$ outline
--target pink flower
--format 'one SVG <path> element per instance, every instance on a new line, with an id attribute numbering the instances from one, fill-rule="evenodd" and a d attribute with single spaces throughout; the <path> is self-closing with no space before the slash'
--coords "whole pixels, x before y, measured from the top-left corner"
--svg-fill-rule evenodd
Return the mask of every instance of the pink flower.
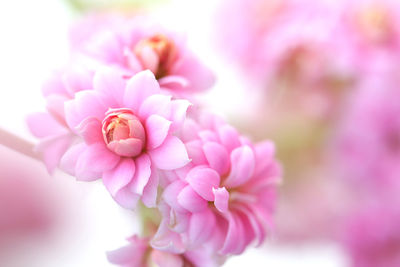
<path id="1" fill-rule="evenodd" d="M 400 212 L 398 202 L 388 199 L 382 199 L 370 206 L 364 204 L 364 208 L 351 216 L 348 221 L 346 230 L 343 234 L 343 243 L 351 257 L 354 267 L 396 267 L 400 265 L 400 232 L 398 226 L 400 222 Z"/>
<path id="2" fill-rule="evenodd" d="M 162 267 L 184 267 L 188 266 L 207 267 L 219 267 L 221 262 L 215 261 L 211 258 L 209 258 L 205 250 L 189 251 L 183 254 L 176 254 L 160 251 L 153 248 L 149 245 L 149 238 L 141 238 L 137 236 L 134 236 L 128 239 L 131 244 L 114 251 L 108 252 L 107 256 L 110 262 L 117 265 L 125 267 L 149 267 L 153 266 Z"/>
<path id="3" fill-rule="evenodd" d="M 183 36 L 168 31 L 152 23 L 148 19 L 141 17 L 131 20 L 123 20 L 125 19 L 114 20 L 110 19 L 109 27 L 104 27 L 104 30 L 98 30 L 94 33 L 90 34 L 87 39 L 81 38 L 74 42 L 78 44 L 77 48 L 81 50 L 83 54 L 87 55 L 102 64 L 109 65 L 113 65 L 125 71 L 127 75 L 132 75 L 146 69 L 152 70 L 160 84 L 161 88 L 167 90 L 175 96 L 182 97 L 187 97 L 194 93 L 200 92 L 210 88 L 213 84 L 215 79 L 211 71 L 202 64 L 199 60 L 186 46 Z M 86 23 L 91 23 L 91 20 L 82 23 L 81 27 L 85 28 Z M 103 18 L 99 18 L 100 23 Z"/>
<path id="4" fill-rule="evenodd" d="M 181 127 L 186 115 L 186 111 L 190 104 L 187 100 L 171 100 L 171 96 L 161 94 L 160 87 L 153 74 L 149 71 L 143 71 L 126 80 L 121 73 L 114 70 L 104 70 L 96 73 L 94 79 L 93 90 L 88 90 L 77 93 L 74 99 L 65 102 L 65 115 L 67 124 L 82 140 L 70 148 L 64 155 L 61 161 L 61 168 L 73 175 L 79 180 L 90 181 L 102 178 L 105 185 L 116 201 L 124 207 L 133 208 L 140 197 L 146 206 L 155 206 L 158 183 L 158 177 L 157 170 L 171 170 L 183 167 L 190 161 L 183 143 L 174 133 Z"/>
<path id="5" fill-rule="evenodd" d="M 214 117 L 207 117 L 200 126 L 192 121 L 187 121 L 181 133 L 192 162 L 181 169 L 166 174 L 166 179 L 172 182 L 164 189 L 163 196 L 166 206 L 158 205 L 164 219 L 152 242 L 153 247 L 170 251 L 168 244 L 173 244 L 172 249 L 186 248 L 193 249 L 204 244 L 222 255 L 242 253 L 249 244 L 255 241 L 258 245 L 264 240 L 267 228 L 272 227 L 271 219 L 275 205 L 275 190 L 281 174 L 279 165 L 274 158 L 274 148 L 272 143 L 268 141 L 255 145 L 239 135 L 234 128 Z"/>
<path id="6" fill-rule="evenodd" d="M 342 175 L 347 178 L 356 183 L 358 188 L 374 188 L 374 191 L 379 188 L 385 190 L 396 190 L 400 184 L 399 182 L 400 172 L 400 120 L 399 116 L 400 112 L 400 91 L 398 85 L 398 79 L 387 75 L 380 74 L 369 79 L 354 93 L 350 108 L 338 132 L 337 140 L 334 144 L 334 157 L 338 166 L 341 166 Z"/>

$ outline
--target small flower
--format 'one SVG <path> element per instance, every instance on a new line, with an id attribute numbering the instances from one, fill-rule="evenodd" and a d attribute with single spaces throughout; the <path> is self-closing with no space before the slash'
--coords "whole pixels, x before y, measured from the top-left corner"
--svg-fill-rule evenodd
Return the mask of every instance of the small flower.
<path id="1" fill-rule="evenodd" d="M 272 227 L 271 218 L 275 203 L 275 190 L 281 174 L 279 166 L 274 157 L 274 147 L 270 141 L 255 145 L 239 135 L 232 127 L 211 116 L 201 126 L 189 120 L 181 133 L 184 137 L 186 147 L 192 162 L 183 168 L 166 175 L 171 182 L 164 190 L 163 198 L 168 207 L 160 206 L 165 222 L 161 226 L 152 243 L 155 248 L 171 239 L 176 239 L 176 234 L 180 235 L 181 241 L 189 248 L 194 248 L 206 243 L 221 255 L 242 253 L 248 245 L 254 241 L 260 243 L 264 240 L 267 228 Z M 164 227 L 170 228 L 169 232 Z"/>
<path id="2" fill-rule="evenodd" d="M 189 159 L 183 142 L 173 134 L 181 127 L 186 115 L 186 111 L 190 104 L 185 100 L 171 100 L 171 96 L 160 94 L 160 87 L 153 74 L 149 71 L 140 72 L 126 81 L 120 72 L 113 70 L 104 70 L 95 74 L 93 90 L 83 91 L 76 94 L 75 99 L 65 102 L 65 111 L 67 124 L 82 140 L 67 151 L 61 161 L 61 168 L 75 176 L 80 180 L 89 181 L 102 178 L 105 185 L 117 202 L 126 208 L 134 208 L 139 197 L 148 206 L 155 206 L 158 186 L 158 169 L 165 170 L 171 170 L 182 167 L 188 163 Z"/>

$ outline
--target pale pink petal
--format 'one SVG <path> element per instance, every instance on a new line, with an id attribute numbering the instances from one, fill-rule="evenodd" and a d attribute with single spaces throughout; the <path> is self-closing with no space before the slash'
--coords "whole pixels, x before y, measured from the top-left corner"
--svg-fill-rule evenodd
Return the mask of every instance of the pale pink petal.
<path id="1" fill-rule="evenodd" d="M 60 161 L 60 168 L 67 173 L 74 176 L 75 174 L 75 170 L 77 162 L 79 157 L 84 151 L 87 147 L 85 143 L 79 143 L 69 148 L 62 157 Z"/>
<path id="2" fill-rule="evenodd" d="M 170 118 L 172 105 L 171 104 L 171 96 L 164 95 L 158 94 L 156 94 L 151 96 L 144 100 L 144 101 L 140 107 L 139 112 L 139 117 L 143 119 L 148 118 L 150 115 L 155 114 L 159 115 L 166 118 Z"/>
<path id="3" fill-rule="evenodd" d="M 212 189 L 214 188 L 218 188 L 220 181 L 220 177 L 218 173 L 213 169 L 202 166 L 199 166 L 192 169 L 187 175 L 186 180 L 191 186 L 200 196 L 209 201 L 214 201 L 214 195 Z"/>
<path id="4" fill-rule="evenodd" d="M 186 116 L 188 109 L 192 104 L 189 101 L 181 99 L 177 99 L 179 100 L 173 100 L 171 103 L 171 113 L 170 120 L 172 121 L 171 130 L 171 131 L 175 131 L 182 128 L 182 126 L 186 118 Z"/>
<path id="5" fill-rule="evenodd" d="M 218 189 L 213 188 L 214 197 L 214 204 L 217 209 L 221 212 L 224 213 L 228 211 L 229 197 L 229 193 L 224 186 L 221 188 L 216 188 Z"/>
<path id="6" fill-rule="evenodd" d="M 166 88 L 170 89 L 179 90 L 183 89 L 189 85 L 190 84 L 188 80 L 182 76 L 173 75 L 169 75 L 167 76 L 162 78 L 158 80 L 159 83 L 162 88 Z"/>
<path id="7" fill-rule="evenodd" d="M 187 212 L 179 203 L 177 197 L 180 192 L 185 188 L 187 184 L 181 180 L 177 180 L 169 185 L 164 189 L 163 194 L 162 196 L 164 200 L 170 207 L 178 212 L 182 212 L 183 213 Z"/>
<path id="8" fill-rule="evenodd" d="M 136 73 L 140 72 L 143 68 L 140 62 L 136 56 L 133 54 L 131 49 L 126 48 L 125 50 L 124 48 L 124 55 L 126 56 L 127 62 L 128 65 L 130 70 L 134 73 Z"/>
<path id="9" fill-rule="evenodd" d="M 186 250 L 186 246 L 183 243 L 181 239 L 179 234 L 172 231 L 171 231 L 167 220 L 163 219 L 160 224 L 158 229 L 156 233 L 151 241 L 151 245 L 154 249 L 158 249 L 159 250 L 174 253 L 182 253 Z"/>
<path id="10" fill-rule="evenodd" d="M 89 90 L 93 88 L 92 85 L 93 73 L 86 68 L 82 67 L 78 65 L 73 68 L 69 68 L 64 70 L 64 72 L 62 76 L 62 81 L 66 91 L 72 96 L 77 92 L 85 90 Z"/>
<path id="11" fill-rule="evenodd" d="M 228 231 L 226 235 L 225 241 L 223 246 L 219 253 L 224 254 L 235 254 L 236 251 L 239 250 L 240 245 L 243 241 L 239 239 L 242 237 L 240 231 L 240 227 L 238 221 L 233 214 L 230 214 L 228 221 L 229 222 Z"/>
<path id="12" fill-rule="evenodd" d="M 132 192 L 126 187 L 124 187 L 116 193 L 115 197 L 112 198 L 120 205 L 124 208 L 129 209 L 135 209 L 140 198 L 140 196 Z"/>
<path id="13" fill-rule="evenodd" d="M 159 147 L 149 152 L 151 158 L 156 167 L 163 170 L 171 170 L 180 168 L 184 166 L 190 162 L 187 153 L 186 149 L 182 141 L 178 138 L 174 136 L 168 136 L 165 140 L 163 144 Z"/>
<path id="14" fill-rule="evenodd" d="M 72 129 L 79 125 L 85 118 L 90 117 L 94 117 L 101 121 L 104 119 L 106 112 L 108 108 L 103 103 L 100 95 L 95 91 L 89 90 L 91 91 L 82 91 L 77 93 L 74 100 L 67 101 L 65 104 L 65 112 L 66 120 L 70 128 Z"/>
<path id="15" fill-rule="evenodd" d="M 120 157 L 112 152 L 103 144 L 99 143 L 95 143 L 87 147 L 87 149 L 82 153 L 78 159 L 76 167 L 76 176 L 78 180 L 89 181 L 99 179 L 102 173 L 109 170 L 113 169 L 117 165 L 120 160 Z"/>
<path id="16" fill-rule="evenodd" d="M 104 142 L 103 138 L 102 129 L 102 125 L 100 121 L 96 118 L 92 117 L 89 117 L 85 119 L 77 126 L 77 131 L 78 133 L 84 140 L 88 145 L 98 142 Z"/>
<path id="17" fill-rule="evenodd" d="M 142 65 L 144 69 L 148 69 L 154 73 L 156 72 L 159 64 L 159 58 L 156 52 L 149 46 L 146 46 L 141 49 L 141 52 L 140 54 Z"/>
<path id="18" fill-rule="evenodd" d="M 110 102 L 114 104 L 108 107 L 111 108 L 119 107 L 123 104 L 123 100 L 125 92 L 126 82 L 123 78 L 123 74 L 120 72 L 113 69 L 106 68 L 98 71 L 96 73 L 93 80 L 93 85 L 94 89 L 101 92 L 108 97 Z M 112 98 L 112 102 L 110 98 Z"/>
<path id="19" fill-rule="evenodd" d="M 151 173 L 147 184 L 144 188 L 143 193 L 141 199 L 144 205 L 150 208 L 156 207 L 157 202 L 158 190 L 159 180 L 159 176 L 156 170 L 152 168 Z"/>
<path id="20" fill-rule="evenodd" d="M 215 169 L 220 175 L 224 175 L 225 174 L 229 171 L 230 165 L 230 158 L 227 151 L 226 150 L 221 144 L 214 142 L 208 142 L 203 145 L 203 148 L 204 154 L 211 168 Z"/>
<path id="21" fill-rule="evenodd" d="M 129 108 L 130 108 L 136 113 L 138 112 L 140 107 L 145 99 L 152 95 L 160 93 L 160 89 L 159 85 L 152 72 L 148 71 L 142 71 L 133 76 L 128 82 L 126 88 L 124 99 L 124 105 Z"/>
<path id="22" fill-rule="evenodd" d="M 125 158 L 120 160 L 119 164 L 114 168 L 109 171 L 105 172 L 102 177 L 103 182 L 106 187 L 112 196 L 115 197 L 117 193 L 131 181 L 135 173 L 135 165 L 134 161 L 130 158 Z"/>
<path id="23" fill-rule="evenodd" d="M 52 173 L 59 163 L 63 155 L 71 144 L 73 140 L 72 135 L 68 134 L 64 134 L 62 135 L 49 137 L 42 140 L 35 149 L 41 154 L 44 162 L 49 172 Z"/>
<path id="24" fill-rule="evenodd" d="M 218 137 L 214 131 L 208 130 L 203 130 L 199 132 L 198 135 L 203 142 L 219 142 Z"/>
<path id="25" fill-rule="evenodd" d="M 127 157 L 132 157 L 138 155 L 139 155 L 142 150 L 143 146 L 143 141 L 139 139 L 133 138 L 129 138 L 127 139 L 123 139 L 116 141 L 112 141 L 106 146 L 112 151 L 113 151 L 119 155 Z"/>
<path id="26" fill-rule="evenodd" d="M 247 146 L 242 146 L 232 151 L 231 156 L 231 170 L 229 175 L 227 179 L 225 180 L 224 185 L 231 188 L 239 186 L 247 182 L 252 176 L 254 172 L 255 166 L 255 161 L 254 154 L 251 148 Z"/>
<path id="27" fill-rule="evenodd" d="M 47 97 L 46 98 L 46 107 L 49 112 L 59 124 L 61 124 L 63 127 L 67 127 L 66 120 L 65 122 L 64 102 L 69 100 L 70 99 L 64 96 L 55 94 L 56 95 L 51 95 Z"/>
<path id="28" fill-rule="evenodd" d="M 168 134 L 170 128 L 171 122 L 163 117 L 162 117 L 158 115 L 152 115 L 146 119 L 146 128 L 147 148 L 149 149 L 153 149 L 159 147 L 164 141 Z"/>
<path id="29" fill-rule="evenodd" d="M 149 157 L 146 153 L 141 155 L 135 159 L 136 171 L 134 177 L 128 187 L 129 187 L 130 191 L 139 195 L 142 195 L 145 187 L 149 181 L 151 174 L 151 162 Z"/>
<path id="30" fill-rule="evenodd" d="M 148 244 L 140 239 L 136 238 L 128 245 L 123 247 L 116 250 L 107 252 L 107 258 L 109 262 L 123 266 L 134 266 L 141 267 L 144 260 L 146 250 L 148 249 Z"/>
<path id="31" fill-rule="evenodd" d="M 195 212 L 199 212 L 205 209 L 206 209 L 208 204 L 206 200 L 199 196 L 190 186 L 187 186 L 181 190 L 177 197 L 178 203 L 183 207 L 189 211 L 195 213 Z"/>
<path id="32" fill-rule="evenodd" d="M 189 231 L 189 239 L 191 243 L 195 246 L 203 243 L 207 241 L 209 238 L 215 227 L 216 219 L 214 214 L 209 209 L 205 209 L 203 212 L 193 213 L 190 220 Z"/>
<path id="33" fill-rule="evenodd" d="M 174 254 L 157 250 L 153 250 L 151 254 L 151 258 L 154 263 L 159 267 L 184 267 L 184 263 L 181 255 L 179 254 Z"/>
<path id="34" fill-rule="evenodd" d="M 218 130 L 219 139 L 220 139 L 223 146 L 227 148 L 229 154 L 229 152 L 230 152 L 241 145 L 239 135 L 238 133 L 232 126 L 228 125 L 224 125 L 218 128 Z"/>
<path id="35" fill-rule="evenodd" d="M 59 135 L 65 133 L 67 133 L 66 129 L 60 125 L 60 123 L 55 120 L 50 114 L 46 113 L 42 112 L 44 113 L 35 113 L 28 115 L 27 120 L 26 120 L 29 128 L 33 135 L 39 138 L 42 138 L 55 135 Z"/>
<path id="36" fill-rule="evenodd" d="M 200 140 L 195 140 L 185 143 L 185 144 L 189 158 L 190 158 L 193 164 L 198 165 L 204 165 L 208 164 L 202 148 L 203 142 Z"/>

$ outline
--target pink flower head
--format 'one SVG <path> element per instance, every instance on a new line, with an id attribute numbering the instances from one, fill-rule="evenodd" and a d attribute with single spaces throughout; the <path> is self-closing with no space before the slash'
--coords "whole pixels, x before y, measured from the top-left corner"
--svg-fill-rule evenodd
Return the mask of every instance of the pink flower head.
<path id="1" fill-rule="evenodd" d="M 183 254 L 175 254 L 154 249 L 149 245 L 149 238 L 141 238 L 137 236 L 134 236 L 128 239 L 131 244 L 114 251 L 108 252 L 107 256 L 110 262 L 117 265 L 125 267 L 151 267 L 153 266 L 160 267 L 215 267 L 220 266 L 217 261 L 214 261 L 208 257 L 207 251 L 203 250 L 189 251 Z"/>
<path id="2" fill-rule="evenodd" d="M 194 93 L 209 89 L 214 83 L 214 76 L 186 46 L 184 38 L 178 34 L 170 32 L 152 23 L 147 19 L 143 18 L 137 18 L 133 20 L 120 20 L 113 23 L 109 23 L 111 27 L 105 27 L 105 30 L 98 30 L 94 33 L 89 35 L 86 41 L 82 41 L 81 38 L 77 41 L 83 53 L 105 65 L 113 65 L 125 71 L 127 75 L 132 75 L 146 69 L 152 71 L 159 82 L 162 89 L 167 90 L 175 96 L 182 96 L 187 97 Z"/>
<path id="3" fill-rule="evenodd" d="M 365 188 L 371 187 L 384 189 L 384 191 L 395 189 L 400 185 L 400 116 L 400 92 L 397 79 L 380 74 L 365 81 L 365 82 L 354 95 L 351 104 L 352 104 L 344 120 L 338 133 L 337 141 L 334 148 L 336 152 L 335 157 L 338 166 L 342 166 L 343 175 Z"/>
<path id="4" fill-rule="evenodd" d="M 189 161 L 185 146 L 181 140 L 173 134 L 180 128 L 186 116 L 186 111 L 190 104 L 187 100 L 171 100 L 171 96 L 161 94 L 160 87 L 153 74 L 149 71 L 143 71 L 126 80 L 120 72 L 107 69 L 96 73 L 94 79 L 93 90 L 88 90 L 77 93 L 74 99 L 65 102 L 65 115 L 67 124 L 82 140 L 73 146 L 66 152 L 61 161 L 61 168 L 73 175 L 79 180 L 90 181 L 102 178 L 105 185 L 116 201 L 124 207 L 133 208 L 140 197 L 146 206 L 155 206 L 158 183 L 157 169 L 166 170 L 172 170 L 185 166 Z"/>
<path id="5" fill-rule="evenodd" d="M 214 117 L 208 117 L 200 125 L 190 121 L 186 122 L 182 133 L 189 155 L 192 160 L 189 164 L 180 170 L 167 174 L 167 179 L 172 182 L 163 191 L 163 198 L 168 207 L 160 207 L 165 219 L 152 243 L 154 247 L 166 249 L 162 244 L 168 244 L 168 240 L 175 240 L 174 248 L 179 247 L 181 242 L 185 248 L 194 248 L 205 243 L 221 255 L 242 253 L 247 246 L 254 241 L 259 244 L 264 240 L 267 227 L 272 227 L 271 219 L 275 204 L 275 190 L 281 174 L 279 165 L 274 158 L 274 148 L 272 143 L 268 141 L 255 145 L 239 135 L 234 128 Z"/>
<path id="6" fill-rule="evenodd" d="M 343 239 L 344 245 L 351 257 L 352 261 L 354 267 L 396 267 L 400 265 L 400 232 L 399 228 L 400 218 L 400 209 L 397 201 L 386 199 L 380 201 L 370 206 L 366 206 L 356 213 L 352 215 L 347 224 Z"/>

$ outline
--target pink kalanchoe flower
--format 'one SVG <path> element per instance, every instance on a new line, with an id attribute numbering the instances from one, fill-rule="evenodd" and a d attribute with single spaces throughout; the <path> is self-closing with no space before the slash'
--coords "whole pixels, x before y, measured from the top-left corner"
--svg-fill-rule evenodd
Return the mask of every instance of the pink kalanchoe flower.
<path id="1" fill-rule="evenodd" d="M 400 232 L 399 228 L 400 218 L 400 212 L 397 192 L 393 199 L 384 198 L 370 205 L 366 205 L 367 201 L 363 203 L 363 208 L 352 215 L 349 219 L 343 234 L 343 243 L 352 260 L 352 267 L 395 267 L 400 266 Z"/>
<path id="2" fill-rule="evenodd" d="M 175 254 L 154 249 L 149 244 L 150 238 L 141 238 L 137 236 L 133 236 L 128 239 L 130 244 L 117 250 L 108 252 L 107 256 L 110 262 L 119 266 L 128 267 L 202 267 L 215 267 L 220 266 L 219 262 L 208 256 L 208 251 L 204 250 L 188 251 L 182 254 Z"/>
<path id="3" fill-rule="evenodd" d="M 368 79 L 355 93 L 351 103 L 351 107 L 346 116 L 338 133 L 337 141 L 334 145 L 336 163 L 341 166 L 343 175 L 364 188 L 380 188 L 386 191 L 390 189 L 396 190 L 400 184 L 400 116 L 400 92 L 398 84 L 398 78 L 389 77 L 380 74 L 373 78 Z"/>
<path id="4" fill-rule="evenodd" d="M 127 75 L 132 75 L 143 70 L 147 69 L 153 72 L 160 84 L 161 88 L 167 90 L 175 96 L 182 97 L 190 96 L 191 94 L 209 89 L 213 84 L 215 80 L 213 73 L 188 49 L 185 43 L 185 39 L 182 35 L 168 31 L 156 25 L 143 17 L 139 17 L 132 20 L 125 19 L 108 20 L 109 27 L 104 27 L 104 30 L 98 29 L 85 40 L 80 34 L 76 34 L 72 41 L 77 49 L 82 51 L 82 53 L 96 60 L 100 63 L 108 66 L 113 65 L 125 71 Z M 87 23 L 92 23 L 93 17 L 92 20 L 84 21 L 78 28 L 85 27 Z M 100 24 L 103 20 L 100 16 L 99 20 Z"/>
<path id="5" fill-rule="evenodd" d="M 190 104 L 187 100 L 171 100 L 171 96 L 162 95 L 159 85 L 151 71 L 143 71 L 126 80 L 120 72 L 108 69 L 96 73 L 94 79 L 93 90 L 82 91 L 75 94 L 75 99 L 65 102 L 65 115 L 67 124 L 82 140 L 73 146 L 66 152 L 61 160 L 61 168 L 73 175 L 79 180 L 90 181 L 102 178 L 105 185 L 115 200 L 124 207 L 133 208 L 140 197 L 146 206 L 155 206 L 158 183 L 157 169 L 166 170 L 171 170 L 183 167 L 190 161 L 183 143 L 174 133 L 180 128 L 185 118 L 187 109 Z"/>
<path id="6" fill-rule="evenodd" d="M 272 217 L 275 205 L 276 186 L 281 174 L 280 168 L 275 158 L 273 144 L 268 141 L 254 145 L 249 140 L 240 136 L 234 128 L 214 117 L 207 117 L 200 125 L 192 121 L 187 121 L 181 133 L 190 157 L 192 161 L 183 168 L 166 174 L 166 178 L 170 183 L 163 192 L 163 198 L 167 206 L 160 205 L 160 210 L 163 215 L 164 220 L 152 242 L 153 247 L 170 251 L 169 244 L 173 244 L 172 249 L 186 248 L 193 249 L 204 244 L 222 255 L 242 253 L 250 243 L 260 244 L 265 239 L 267 227 L 272 227 Z"/>

